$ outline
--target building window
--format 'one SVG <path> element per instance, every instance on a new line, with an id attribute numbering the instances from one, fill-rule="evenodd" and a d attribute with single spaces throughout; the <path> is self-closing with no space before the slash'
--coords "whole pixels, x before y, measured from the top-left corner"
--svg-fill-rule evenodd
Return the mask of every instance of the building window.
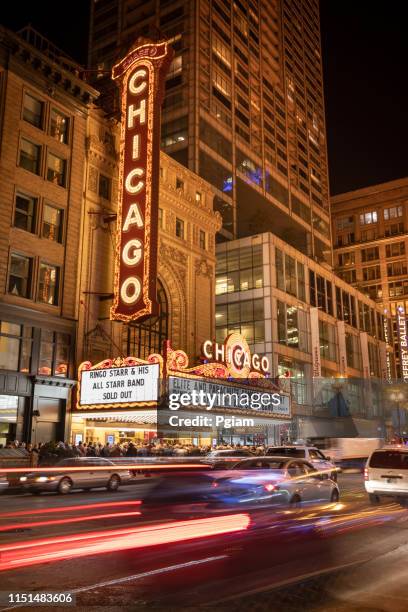
<path id="1" fill-rule="evenodd" d="M 26 372 L 30 372 L 31 368 L 32 342 L 32 327 L 3 321 L 0 321 L 0 369 Z"/>
<path id="2" fill-rule="evenodd" d="M 38 199 L 21 193 L 17 193 L 15 200 L 14 223 L 14 227 L 33 233 L 36 231 L 36 215 Z"/>
<path id="3" fill-rule="evenodd" d="M 279 378 L 286 378 L 290 379 L 291 391 L 294 398 L 297 404 L 307 404 L 307 390 L 306 375 L 305 371 L 308 365 L 280 355 L 278 357 L 278 374 Z"/>
<path id="4" fill-rule="evenodd" d="M 354 217 L 352 216 L 348 216 L 346 217 L 341 217 L 336 219 L 336 228 L 338 231 L 350 229 L 354 226 Z"/>
<path id="5" fill-rule="evenodd" d="M 216 305 L 216 341 L 223 342 L 227 335 L 234 332 L 241 333 L 246 339 L 249 344 L 264 342 L 265 334 L 264 305 L 263 299 L 257 299 L 253 300 L 248 300 L 221 305 Z"/>
<path id="6" fill-rule="evenodd" d="M 355 269 L 351 269 L 349 270 L 342 270 L 342 271 L 338 273 L 338 276 L 346 282 L 346 283 L 351 284 L 356 282 L 356 271 Z"/>
<path id="7" fill-rule="evenodd" d="M 29 298 L 31 297 L 31 286 L 32 258 L 14 253 L 11 253 L 8 289 L 9 293 L 20 297 Z"/>
<path id="8" fill-rule="evenodd" d="M 347 253 L 342 253 L 338 255 L 338 265 L 343 267 L 344 266 L 354 265 L 355 263 L 355 253 L 353 252 L 345 252 Z"/>
<path id="9" fill-rule="evenodd" d="M 332 315 L 333 313 L 333 304 L 332 283 L 323 277 L 317 275 L 314 271 L 310 270 L 309 271 L 310 304 L 317 307 L 325 312 Z"/>
<path id="10" fill-rule="evenodd" d="M 354 244 L 355 242 L 355 236 L 354 232 L 348 232 L 350 233 L 341 234 L 337 236 L 337 246 L 341 247 L 342 246 L 346 246 L 350 244 Z"/>
<path id="11" fill-rule="evenodd" d="M 195 200 L 197 204 L 200 204 L 202 201 L 202 194 L 200 192 L 196 191 Z"/>
<path id="12" fill-rule="evenodd" d="M 164 225 L 164 220 L 163 209 L 159 207 L 158 214 L 158 225 L 159 229 L 163 229 Z"/>
<path id="13" fill-rule="evenodd" d="M 199 238 L 199 244 L 201 249 L 205 250 L 206 248 L 206 235 L 205 231 L 201 230 L 200 229 Z"/>
<path id="14" fill-rule="evenodd" d="M 381 299 L 383 293 L 381 284 L 375 284 L 373 285 L 367 285 L 362 287 L 361 289 L 366 296 L 374 300 Z"/>
<path id="15" fill-rule="evenodd" d="M 387 264 L 387 276 L 395 276 L 406 275 L 407 273 L 407 265 L 405 260 L 403 261 L 399 261 Z"/>
<path id="16" fill-rule="evenodd" d="M 66 168 L 67 164 L 66 160 L 55 155 L 49 152 L 47 162 L 47 180 L 62 187 L 66 187 Z"/>
<path id="17" fill-rule="evenodd" d="M 43 214 L 42 231 L 42 237 L 46 238 L 53 241 L 61 243 L 63 236 L 63 210 L 47 204 L 44 204 Z"/>
<path id="18" fill-rule="evenodd" d="M 307 322 L 307 313 L 297 307 L 278 301 L 277 306 L 278 336 L 278 342 L 292 348 L 296 348 L 305 352 L 309 351 L 309 334 Z"/>
<path id="19" fill-rule="evenodd" d="M 255 288 L 261 288 L 263 284 L 262 249 L 262 245 L 255 245 L 239 249 L 235 249 L 218 254 L 217 258 L 216 275 L 216 294 L 219 295 L 239 291 L 244 291 Z"/>
<path id="20" fill-rule="evenodd" d="M 50 123 L 50 135 L 60 142 L 66 144 L 68 143 L 69 123 L 69 118 L 56 109 L 52 108 L 51 110 Z"/>
<path id="21" fill-rule="evenodd" d="M 110 200 L 111 196 L 111 179 L 103 174 L 99 174 L 99 178 L 98 191 L 99 196 L 107 200 Z"/>
<path id="22" fill-rule="evenodd" d="M 360 214 L 360 224 L 363 225 L 377 223 L 378 219 L 377 211 L 371 211 Z"/>
<path id="23" fill-rule="evenodd" d="M 157 300 L 159 304 L 159 315 L 145 320 L 141 323 L 127 326 L 127 344 L 126 351 L 130 351 L 130 354 L 137 355 L 141 358 L 146 359 L 151 353 L 161 353 L 164 341 L 169 338 L 169 310 L 167 297 L 162 284 L 158 280 Z"/>
<path id="24" fill-rule="evenodd" d="M 336 331 L 335 326 L 325 321 L 319 320 L 319 328 L 320 350 L 320 354 L 322 358 L 332 361 L 336 361 L 337 356 L 337 352 Z"/>
<path id="25" fill-rule="evenodd" d="M 305 301 L 305 288 L 304 265 L 297 261 L 292 257 L 276 248 L 275 251 L 276 277 L 277 287 L 287 293 Z"/>
<path id="26" fill-rule="evenodd" d="M 178 178 L 176 178 L 176 189 L 180 190 L 184 190 L 184 181 Z"/>
<path id="27" fill-rule="evenodd" d="M 59 283 L 60 270 L 59 267 L 40 262 L 39 275 L 39 283 L 37 299 L 40 302 L 52 305 L 58 305 Z"/>
<path id="28" fill-rule="evenodd" d="M 405 223 L 402 222 L 398 223 L 394 223 L 390 224 L 387 226 L 385 228 L 384 234 L 386 237 L 400 234 L 404 232 L 404 224 Z"/>
<path id="29" fill-rule="evenodd" d="M 400 206 L 396 206 L 384 209 L 384 220 L 389 220 L 403 216 L 403 207 L 401 204 Z"/>
<path id="30" fill-rule="evenodd" d="M 346 348 L 347 364 L 349 367 L 361 370 L 361 348 L 359 336 L 352 334 L 346 333 Z"/>
<path id="31" fill-rule="evenodd" d="M 387 244 L 386 247 L 386 256 L 387 258 L 404 255 L 406 251 L 405 250 L 405 242 L 398 242 L 396 243 Z"/>
<path id="32" fill-rule="evenodd" d="M 27 93 L 25 93 L 24 98 L 23 119 L 32 125 L 38 128 L 42 129 L 43 119 L 43 115 L 44 103 Z"/>
<path id="33" fill-rule="evenodd" d="M 402 281 L 390 282 L 388 285 L 389 293 L 389 297 L 391 298 L 400 297 L 406 295 L 408 295 L 408 280 L 400 280 Z"/>
<path id="34" fill-rule="evenodd" d="M 366 262 L 377 260 L 379 259 L 379 248 L 377 247 L 370 247 L 372 248 L 362 249 L 361 254 L 361 259 L 363 263 Z"/>
<path id="35" fill-rule="evenodd" d="M 185 236 L 185 226 L 184 221 L 178 218 L 176 218 L 176 236 L 184 240 Z"/>
<path id="36" fill-rule="evenodd" d="M 21 138 L 20 150 L 19 157 L 19 166 L 33 173 L 38 175 L 40 172 L 41 146 L 35 144 L 24 138 Z"/>
<path id="37" fill-rule="evenodd" d="M 69 334 L 49 331 L 42 329 L 41 334 L 40 354 L 38 370 L 38 374 L 50 376 L 67 377 L 69 373 L 69 366 L 71 343 L 71 338 Z"/>
<path id="38" fill-rule="evenodd" d="M 380 266 L 378 265 L 376 266 L 366 267 L 362 269 L 363 273 L 363 279 L 364 281 L 368 281 L 376 279 L 378 279 L 381 277 L 380 270 Z"/>

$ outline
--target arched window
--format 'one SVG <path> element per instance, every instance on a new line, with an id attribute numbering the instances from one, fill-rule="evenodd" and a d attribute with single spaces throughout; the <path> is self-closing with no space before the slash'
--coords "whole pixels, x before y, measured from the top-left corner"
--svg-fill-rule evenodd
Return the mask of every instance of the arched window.
<path id="1" fill-rule="evenodd" d="M 153 353 L 162 353 L 164 340 L 168 338 L 169 329 L 168 322 L 169 317 L 167 297 L 163 286 L 159 280 L 158 283 L 157 295 L 159 306 L 159 315 L 151 317 L 140 323 L 129 324 L 128 328 L 127 345 L 127 354 L 144 359 Z"/>

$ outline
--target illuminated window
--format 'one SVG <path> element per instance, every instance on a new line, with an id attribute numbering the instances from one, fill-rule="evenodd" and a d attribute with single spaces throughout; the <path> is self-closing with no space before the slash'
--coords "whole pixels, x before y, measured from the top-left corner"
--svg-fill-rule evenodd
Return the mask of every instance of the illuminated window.
<path id="1" fill-rule="evenodd" d="M 184 221 L 178 218 L 176 218 L 176 236 L 179 238 L 184 239 L 185 237 L 185 226 Z"/>
<path id="2" fill-rule="evenodd" d="M 360 223 L 361 225 L 365 225 L 375 223 L 377 223 L 378 219 L 377 211 L 371 211 L 360 214 Z"/>
<path id="3" fill-rule="evenodd" d="M 390 220 L 398 217 L 402 217 L 403 215 L 403 207 L 401 204 L 400 206 L 396 206 L 384 209 L 384 220 Z"/>
<path id="4" fill-rule="evenodd" d="M 14 227 L 33 233 L 36 231 L 36 214 L 38 199 L 21 193 L 17 193 L 15 201 L 14 222 Z"/>
<path id="5" fill-rule="evenodd" d="M 42 229 L 42 237 L 57 242 L 61 243 L 63 236 L 63 210 L 56 207 L 48 204 L 44 204 L 43 216 Z"/>
<path id="6" fill-rule="evenodd" d="M 60 142 L 66 144 L 68 143 L 69 125 L 69 118 L 56 109 L 52 108 L 50 118 L 50 135 Z"/>
<path id="7" fill-rule="evenodd" d="M 200 192 L 196 191 L 195 199 L 197 204 L 200 204 L 202 201 L 202 194 Z"/>
<path id="8" fill-rule="evenodd" d="M 32 339 L 33 331 L 32 327 L 4 321 L 0 322 L 0 369 L 26 372 L 30 372 L 32 348 Z"/>
<path id="9" fill-rule="evenodd" d="M 355 256 L 354 252 L 345 252 L 347 253 L 342 253 L 338 255 L 338 262 L 339 266 L 345 266 L 354 265 L 355 263 Z"/>
<path id="10" fill-rule="evenodd" d="M 307 313 L 297 307 L 278 301 L 277 304 L 278 342 L 292 348 L 296 348 L 306 352 L 309 350 L 309 337 Z"/>
<path id="11" fill-rule="evenodd" d="M 32 266 L 33 261 L 32 258 L 14 253 L 12 253 L 10 259 L 10 264 L 8 286 L 8 291 L 9 293 L 20 297 L 29 298 L 31 297 L 31 288 Z"/>
<path id="12" fill-rule="evenodd" d="M 54 154 L 49 152 L 47 159 L 47 180 L 57 185 L 64 187 L 66 186 L 66 169 L 67 163 L 65 159 L 61 158 Z"/>
<path id="13" fill-rule="evenodd" d="M 71 338 L 69 334 L 63 333 L 58 333 L 42 329 L 41 334 L 40 354 L 38 370 L 38 374 L 50 376 L 67 377 L 69 374 L 69 369 L 71 346 Z"/>
<path id="14" fill-rule="evenodd" d="M 44 104 L 39 100 L 27 93 L 25 93 L 24 98 L 23 119 L 32 125 L 38 128 L 42 129 Z"/>
<path id="15" fill-rule="evenodd" d="M 337 353 L 337 348 L 336 331 L 335 326 L 325 321 L 319 320 L 319 328 L 320 350 L 320 354 L 323 359 L 327 359 L 331 361 L 336 361 Z"/>
<path id="16" fill-rule="evenodd" d="M 22 138 L 21 141 L 19 157 L 19 166 L 33 173 L 38 175 L 40 171 L 41 151 L 41 146 L 35 144 L 31 142 L 24 138 Z"/>
<path id="17" fill-rule="evenodd" d="M 40 302 L 52 305 L 58 305 L 59 279 L 60 271 L 58 267 L 44 263 L 40 263 L 39 272 L 39 283 L 37 299 Z"/>

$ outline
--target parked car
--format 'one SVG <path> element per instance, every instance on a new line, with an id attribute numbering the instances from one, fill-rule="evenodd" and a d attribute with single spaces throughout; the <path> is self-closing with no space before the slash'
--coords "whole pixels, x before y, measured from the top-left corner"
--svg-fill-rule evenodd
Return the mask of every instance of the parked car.
<path id="1" fill-rule="evenodd" d="M 286 457 L 267 457 L 247 459 L 239 462 L 213 482 L 214 496 L 219 502 L 234 504 L 254 503 L 286 505 L 307 502 L 328 501 L 335 502 L 339 501 L 339 489 L 337 483 L 330 478 L 330 473 L 325 474 L 318 470 L 309 462 L 302 459 L 293 459 Z"/>
<path id="2" fill-rule="evenodd" d="M 80 457 L 78 458 L 70 458 L 62 460 L 49 471 L 28 473 L 20 478 L 20 482 L 26 490 L 33 494 L 38 494 L 48 491 L 57 492 L 61 494 L 66 494 L 75 489 L 90 489 L 94 488 L 105 487 L 110 491 L 116 491 L 122 483 L 129 481 L 131 477 L 129 471 L 121 468 L 108 459 L 96 457 Z M 73 468 L 72 471 L 59 471 L 61 467 L 66 468 Z M 82 471 L 76 471 L 77 467 L 85 467 L 89 469 Z M 100 468 L 106 466 L 106 470 L 94 469 L 96 467 Z"/>
<path id="3" fill-rule="evenodd" d="M 337 481 L 337 475 L 339 470 L 331 459 L 331 458 L 324 455 L 318 448 L 304 445 L 286 445 L 284 446 L 277 446 L 269 447 L 266 452 L 267 455 L 282 456 L 305 459 L 311 463 L 317 470 L 330 471 L 331 480 Z"/>
<path id="4" fill-rule="evenodd" d="M 405 503 L 408 499 L 408 448 L 395 446 L 375 450 L 370 456 L 367 461 L 364 473 L 364 479 L 365 487 L 371 503 L 378 503 L 382 496 L 392 496 L 397 498 Z"/>
<path id="5" fill-rule="evenodd" d="M 237 462 L 237 459 L 247 457 L 252 457 L 253 455 L 249 450 L 243 449 L 231 449 L 227 450 L 218 450 L 210 451 L 200 462 L 206 464 L 213 469 L 225 469 L 229 467 L 233 464 Z"/>

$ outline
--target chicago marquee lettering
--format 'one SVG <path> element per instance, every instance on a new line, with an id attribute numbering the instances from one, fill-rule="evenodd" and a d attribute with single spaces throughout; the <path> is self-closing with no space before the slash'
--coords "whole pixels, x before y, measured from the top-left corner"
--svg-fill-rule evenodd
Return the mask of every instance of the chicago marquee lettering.
<path id="1" fill-rule="evenodd" d="M 114 302 L 111 309 L 111 319 L 124 321 L 141 320 L 158 312 L 156 292 L 157 288 L 157 261 L 160 134 L 160 107 L 163 96 L 163 82 L 174 52 L 166 42 L 156 43 L 145 42 L 136 46 L 124 59 L 113 67 L 112 78 L 119 81 L 121 86 L 121 133 L 118 206 L 114 290 Z"/>

